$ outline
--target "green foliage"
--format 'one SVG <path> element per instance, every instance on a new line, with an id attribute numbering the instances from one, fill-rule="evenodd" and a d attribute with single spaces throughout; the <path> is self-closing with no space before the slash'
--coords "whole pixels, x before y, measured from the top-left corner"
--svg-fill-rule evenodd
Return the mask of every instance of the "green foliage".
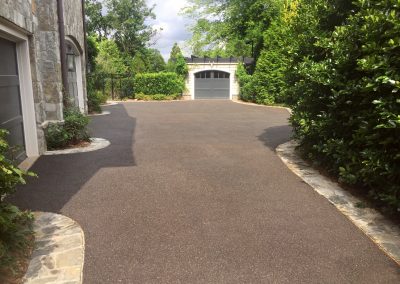
<path id="1" fill-rule="evenodd" d="M 99 50 L 99 53 L 96 60 L 98 66 L 97 68 L 98 72 L 106 73 L 111 74 L 123 74 L 128 72 L 128 68 L 124 54 L 121 53 L 115 41 L 106 39 L 99 42 L 98 46 Z"/>
<path id="2" fill-rule="evenodd" d="M 27 243 L 27 237 L 32 235 L 32 226 L 33 216 L 28 212 L 22 212 L 16 207 L 4 201 L 5 194 L 6 195 L 14 193 L 17 185 L 26 183 L 25 178 L 28 176 L 36 176 L 32 173 L 23 171 L 14 165 L 14 163 L 7 158 L 10 149 L 8 144 L 5 139 L 8 132 L 4 130 L 0 129 L 0 272 L 8 272 L 8 270 L 13 270 L 17 268 L 13 266 L 14 259 L 13 255 L 18 251 L 25 250 Z"/>
<path id="3" fill-rule="evenodd" d="M 65 148 L 71 145 L 75 145 L 81 142 L 86 141 L 90 141 L 90 136 L 87 129 L 87 126 L 90 120 L 77 109 L 68 109 L 64 111 L 64 122 L 61 124 L 55 123 L 51 123 L 46 130 L 46 136 L 47 146 L 49 150 L 60 149 Z"/>
<path id="4" fill-rule="evenodd" d="M 148 8 L 145 0 L 138 0 L 134 1 L 130 0 L 107 0 L 105 1 L 107 8 L 107 15 L 109 18 L 110 25 L 113 31 L 111 35 L 117 44 L 121 52 L 134 56 L 138 51 L 144 48 L 154 34 L 155 31 L 149 26 L 147 25 L 146 20 L 150 18 L 156 18 L 152 12 L 152 8 Z"/>
<path id="5" fill-rule="evenodd" d="M 140 73 L 153 73 L 165 71 L 167 67 L 165 62 L 159 50 L 155 49 L 147 48 L 136 53 L 136 54 L 131 60 L 129 67 L 129 73 L 135 74 Z"/>
<path id="6" fill-rule="evenodd" d="M 252 77 L 248 72 L 243 64 L 239 64 L 237 69 L 236 76 L 238 80 L 240 87 L 240 99 L 244 101 L 249 101 L 253 102 L 255 99 L 255 90 L 254 90 Z"/>
<path id="7" fill-rule="evenodd" d="M 181 49 L 177 43 L 174 43 L 174 44 L 171 50 L 169 60 L 168 58 L 167 66 L 167 70 L 170 72 L 175 72 L 176 66 L 176 61 L 178 57 L 178 56 L 182 55 Z"/>
<path id="8" fill-rule="evenodd" d="M 263 47 L 263 33 L 269 26 L 272 20 L 279 14 L 283 1 L 279 0 L 219 0 L 215 1 L 203 0 L 189 0 L 189 6 L 184 10 L 184 14 L 194 19 L 196 23 L 190 28 L 194 36 L 188 41 L 193 53 L 199 56 L 238 56 L 252 56 L 251 51 L 251 44 L 245 43 L 251 40 L 254 46 L 254 57 L 257 59 Z"/>
<path id="9" fill-rule="evenodd" d="M 183 55 L 181 54 L 180 53 L 177 57 L 175 65 L 175 71 L 182 79 L 186 79 L 189 70 L 185 59 Z"/>
<path id="10" fill-rule="evenodd" d="M 97 42 L 95 37 L 93 36 L 88 36 L 87 39 L 87 47 L 88 63 L 90 70 L 90 72 L 92 72 L 96 70 L 96 58 L 98 55 L 99 51 Z"/>
<path id="11" fill-rule="evenodd" d="M 101 92 L 96 90 L 96 81 L 97 77 L 92 74 L 91 76 L 87 76 L 87 98 L 88 112 L 91 113 L 101 113 L 102 110 L 100 105 L 104 103 L 105 103 L 106 99 L 104 100 L 102 95 Z"/>
<path id="12" fill-rule="evenodd" d="M 109 14 L 103 15 L 103 1 L 99 0 L 85 0 L 86 29 L 89 35 L 98 37 L 103 40 L 109 36 L 112 29 L 111 24 L 111 19 Z"/>
<path id="13" fill-rule="evenodd" d="M 142 93 L 138 93 L 140 94 L 136 94 L 135 98 L 138 100 L 149 101 L 154 101 L 152 100 L 159 101 L 163 101 L 167 100 L 167 101 L 171 100 L 175 100 L 179 99 L 181 95 L 179 94 L 168 95 L 162 94 L 149 95 L 145 95 Z"/>
<path id="14" fill-rule="evenodd" d="M 188 72 L 188 67 L 184 57 L 177 43 L 175 43 L 171 51 L 169 61 L 168 59 L 167 70 L 170 72 L 174 72 L 176 73 L 184 79 L 186 79 Z"/>
<path id="15" fill-rule="evenodd" d="M 146 95 L 151 95 L 162 94 L 164 95 L 181 94 L 185 88 L 185 84 L 182 78 L 180 78 L 176 73 L 168 72 L 163 73 L 155 73 L 137 74 L 134 79 L 134 83 L 135 93 L 138 94 L 142 93 Z"/>
<path id="16" fill-rule="evenodd" d="M 355 12 L 351 13 L 343 23 L 338 25 L 338 19 L 342 19 L 347 12 L 330 7 L 319 9 L 314 14 L 316 24 L 314 36 L 318 31 L 319 37 L 313 40 L 314 44 L 302 47 L 297 54 L 305 54 L 304 58 L 296 58 L 297 62 L 288 74 L 293 83 L 288 92 L 294 103 L 292 120 L 297 138 L 300 140 L 303 153 L 327 168 L 334 174 L 338 175 L 341 181 L 350 184 L 356 184 L 366 188 L 370 195 L 395 210 L 400 208 L 400 121 L 400 99 L 399 95 L 400 81 L 400 41 L 399 37 L 400 25 L 400 8 L 396 1 L 375 1 L 359 0 L 353 8 Z M 304 6 L 304 10 L 310 11 L 315 8 Z M 330 22 L 326 19 L 335 19 Z M 304 38 L 304 42 L 310 39 Z"/>
<path id="17" fill-rule="evenodd" d="M 291 105 L 293 110 L 291 120 L 302 151 L 306 156 L 335 175 L 344 183 L 358 185 L 375 198 L 394 210 L 400 210 L 400 42 L 400 6 L 398 0 L 360 0 L 354 1 L 328 0 L 226 1 L 193 0 L 186 13 L 195 17 L 194 36 L 191 42 L 193 49 L 205 52 L 246 53 L 246 49 L 232 48 L 247 38 L 256 42 L 257 64 L 252 75 L 241 65 L 236 73 L 240 84 L 240 96 L 244 100 L 267 104 L 272 103 L 285 103 Z M 262 35 L 262 44 L 258 43 Z"/>

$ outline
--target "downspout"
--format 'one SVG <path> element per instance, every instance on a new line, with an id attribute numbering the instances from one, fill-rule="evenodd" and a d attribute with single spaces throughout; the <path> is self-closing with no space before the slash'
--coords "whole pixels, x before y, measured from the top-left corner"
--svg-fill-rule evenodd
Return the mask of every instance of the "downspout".
<path id="1" fill-rule="evenodd" d="M 68 93 L 69 95 L 68 88 L 68 72 L 66 60 L 66 47 L 65 38 L 64 21 L 63 4 L 63 0 L 57 0 L 57 6 L 58 24 L 60 40 L 60 52 L 61 70 L 63 90 L 62 92 L 63 94 L 63 101 L 64 107 L 68 106 Z"/>
<path id="2" fill-rule="evenodd" d="M 86 67 L 85 70 L 86 74 L 90 73 L 89 72 L 88 52 L 87 43 L 87 33 L 85 13 L 85 0 L 82 0 L 82 14 L 83 24 L 84 40 L 84 44 L 85 62 L 86 63 L 85 66 Z"/>

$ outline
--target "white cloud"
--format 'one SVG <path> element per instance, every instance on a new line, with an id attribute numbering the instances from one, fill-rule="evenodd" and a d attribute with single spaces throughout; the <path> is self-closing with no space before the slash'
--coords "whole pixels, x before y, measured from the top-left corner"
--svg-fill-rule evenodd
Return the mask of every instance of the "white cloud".
<path id="1" fill-rule="evenodd" d="M 149 7 L 156 5 L 154 11 L 157 19 L 149 21 L 149 24 L 158 29 L 162 29 L 159 33 L 156 38 L 157 39 L 156 43 L 153 47 L 159 50 L 165 59 L 168 60 L 170 52 L 174 43 L 177 42 L 182 49 L 184 49 L 184 42 L 191 37 L 191 33 L 187 30 L 190 20 L 179 14 L 182 8 L 188 5 L 187 0 L 147 0 Z"/>

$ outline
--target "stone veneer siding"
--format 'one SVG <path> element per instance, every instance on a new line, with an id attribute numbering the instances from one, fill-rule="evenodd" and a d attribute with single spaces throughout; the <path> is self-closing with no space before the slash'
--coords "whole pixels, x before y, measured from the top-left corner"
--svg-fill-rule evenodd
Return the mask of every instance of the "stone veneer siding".
<path id="1" fill-rule="evenodd" d="M 43 125 L 48 121 L 55 121 L 63 120 L 62 91 L 61 66 L 60 57 L 60 45 L 58 27 L 57 4 L 57 0 L 1 0 L 0 11 L 0 21 L 4 24 L 23 32 L 28 36 L 29 42 L 32 82 L 35 107 L 36 119 L 39 147 L 39 152 L 42 153 L 46 150 Z M 80 0 L 64 0 L 64 9 L 65 35 L 74 39 L 76 43 L 82 51 L 82 74 L 85 74 L 84 37 L 82 14 L 82 6 Z M 83 83 L 86 102 L 86 78 L 83 78 Z"/>

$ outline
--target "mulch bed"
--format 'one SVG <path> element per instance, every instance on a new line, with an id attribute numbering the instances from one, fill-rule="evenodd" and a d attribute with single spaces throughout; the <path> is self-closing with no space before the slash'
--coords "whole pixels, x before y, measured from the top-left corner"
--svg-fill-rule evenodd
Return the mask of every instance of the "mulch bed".
<path id="1" fill-rule="evenodd" d="M 9 284 L 23 284 L 23 278 L 27 272 L 33 251 L 35 242 L 35 238 L 33 232 L 31 236 L 30 234 L 26 239 L 27 244 L 24 250 L 14 251 L 12 254 L 15 260 L 11 266 L 15 269 L 6 269 L 0 270 L 0 283 Z"/>

